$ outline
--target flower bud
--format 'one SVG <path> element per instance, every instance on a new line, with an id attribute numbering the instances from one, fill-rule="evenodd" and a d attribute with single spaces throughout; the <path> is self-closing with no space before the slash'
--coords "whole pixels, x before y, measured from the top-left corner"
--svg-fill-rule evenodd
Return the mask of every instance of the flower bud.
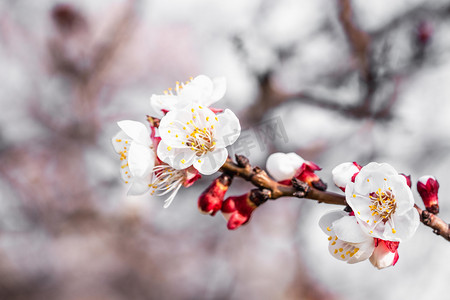
<path id="1" fill-rule="evenodd" d="M 232 176 L 228 175 L 224 173 L 213 181 L 211 185 L 201 194 L 198 200 L 198 207 L 201 212 L 213 216 L 221 209 L 223 200 L 226 193 L 228 189 L 232 182 Z"/>
<path id="2" fill-rule="evenodd" d="M 300 180 L 317 189 L 324 191 L 327 189 L 327 184 L 322 181 L 319 176 L 317 176 L 314 172 L 322 169 L 319 166 L 314 163 L 309 161 L 305 161 L 300 167 L 297 171 L 294 177 L 295 177 Z"/>
<path id="3" fill-rule="evenodd" d="M 411 188 L 412 184 L 411 183 L 411 176 L 409 175 L 407 175 L 403 173 L 398 173 L 401 175 L 405 177 L 407 185 Z"/>
<path id="4" fill-rule="evenodd" d="M 399 258 L 398 251 L 399 242 L 389 241 L 379 239 L 375 239 L 375 249 L 370 258 L 370 262 L 379 269 L 382 269 L 390 266 L 394 266 L 397 262 Z"/>
<path id="5" fill-rule="evenodd" d="M 255 189 L 243 195 L 229 197 L 223 202 L 221 210 L 223 215 L 228 222 L 226 227 L 230 230 L 233 230 L 248 222 L 250 218 L 252 213 L 256 208 L 267 200 L 267 195 L 257 189 Z"/>
<path id="6" fill-rule="evenodd" d="M 427 175 L 420 177 L 417 183 L 417 189 L 422 199 L 427 210 L 428 211 L 434 214 L 439 213 L 438 196 L 439 184 L 437 180 L 432 176 Z"/>
<path id="7" fill-rule="evenodd" d="M 283 184 L 290 185 L 293 177 L 294 177 L 320 190 L 326 190 L 327 186 L 314 172 L 322 169 L 312 162 L 306 161 L 301 157 L 295 153 L 287 153 L 287 154 L 279 152 L 280 153 L 273 153 L 268 159 L 266 165 L 267 170 L 274 179 Z"/>
<path id="8" fill-rule="evenodd" d="M 355 162 L 347 162 L 339 165 L 335 167 L 332 171 L 333 180 L 336 186 L 340 188 L 341 190 L 345 192 L 345 188 L 348 183 L 350 182 L 354 182 L 354 180 L 356 176 L 359 172 L 361 168 L 362 167 Z"/>

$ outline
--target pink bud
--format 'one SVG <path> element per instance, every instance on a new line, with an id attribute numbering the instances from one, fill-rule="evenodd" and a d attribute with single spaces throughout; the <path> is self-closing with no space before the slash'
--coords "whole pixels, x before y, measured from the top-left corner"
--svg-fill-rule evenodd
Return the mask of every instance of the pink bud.
<path id="1" fill-rule="evenodd" d="M 327 186 L 320 178 L 320 177 L 315 174 L 315 171 L 321 170 L 321 168 L 316 164 L 310 161 L 305 161 L 296 172 L 295 176 L 293 176 L 301 181 L 305 182 L 309 185 L 320 190 L 326 190 Z"/>
<path id="2" fill-rule="evenodd" d="M 405 177 L 407 185 L 411 188 L 412 184 L 411 183 L 411 176 L 409 175 L 407 175 L 403 173 L 398 173 L 401 175 Z"/>
<path id="3" fill-rule="evenodd" d="M 427 210 L 428 211 L 434 214 L 439 213 L 438 196 L 439 184 L 437 180 L 432 176 L 429 175 L 420 177 L 417 183 L 417 189 L 422 199 Z"/>
<path id="4" fill-rule="evenodd" d="M 398 251 L 399 242 L 389 241 L 379 239 L 375 239 L 375 249 L 370 258 L 370 262 L 379 269 L 382 269 L 390 266 L 394 266 L 397 262 L 399 258 Z"/>
<path id="5" fill-rule="evenodd" d="M 248 222 L 250 218 L 252 213 L 258 206 L 250 200 L 250 196 L 251 192 L 245 194 L 238 196 L 233 196 L 228 198 L 223 202 L 221 210 L 225 218 L 228 220 L 227 227 L 229 230 L 233 230 Z"/>
<path id="6" fill-rule="evenodd" d="M 228 189 L 232 182 L 232 177 L 226 174 L 222 174 L 222 175 L 215 179 L 212 183 L 200 196 L 198 200 L 198 207 L 201 212 L 207 214 L 214 216 L 222 207 L 222 203 L 225 195 Z"/>

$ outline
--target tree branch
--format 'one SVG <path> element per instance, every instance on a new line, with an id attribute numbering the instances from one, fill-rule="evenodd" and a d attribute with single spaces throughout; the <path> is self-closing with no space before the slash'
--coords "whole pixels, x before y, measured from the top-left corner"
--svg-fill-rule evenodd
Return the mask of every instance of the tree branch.
<path id="1" fill-rule="evenodd" d="M 236 164 L 229 157 L 219 171 L 245 179 L 264 192 L 265 196 L 272 200 L 284 197 L 294 197 L 315 200 L 320 203 L 324 203 L 338 205 L 347 205 L 345 196 L 331 192 L 321 191 L 310 186 L 306 183 L 294 178 L 292 180 L 292 185 L 281 184 L 270 177 L 264 170 L 257 166 L 252 168 L 247 157 L 240 155 L 236 155 Z M 434 233 L 441 236 L 448 241 L 450 241 L 450 225 L 435 215 L 427 211 L 422 209 L 415 205 L 415 207 L 419 214 L 421 222 L 425 225 L 433 229 Z"/>

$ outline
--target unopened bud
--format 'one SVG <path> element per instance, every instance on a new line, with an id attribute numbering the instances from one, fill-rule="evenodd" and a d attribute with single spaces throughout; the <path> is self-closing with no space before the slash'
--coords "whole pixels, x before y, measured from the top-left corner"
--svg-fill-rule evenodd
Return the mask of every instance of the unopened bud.
<path id="1" fill-rule="evenodd" d="M 403 174 L 405 173 L 400 173 L 400 175 L 404 176 L 406 180 L 407 185 L 411 188 L 412 185 L 411 180 L 411 176 L 409 175 Z"/>
<path id="2" fill-rule="evenodd" d="M 223 215 L 228 222 L 226 227 L 230 230 L 233 230 L 248 222 L 250 218 L 252 213 L 260 204 L 264 202 L 263 198 L 265 198 L 264 193 L 255 193 L 253 190 L 247 193 L 239 196 L 235 196 L 229 197 L 223 202 L 221 210 Z M 253 201 L 252 198 L 256 198 Z"/>
<path id="3" fill-rule="evenodd" d="M 389 241 L 379 239 L 375 239 L 375 248 L 370 258 L 370 262 L 379 269 L 382 269 L 390 266 L 394 266 L 397 262 L 399 258 L 398 251 L 399 242 Z"/>
<path id="4" fill-rule="evenodd" d="M 420 177 L 417 183 L 417 189 L 422 199 L 427 211 L 431 212 L 431 213 L 435 214 L 439 213 L 438 196 L 439 184 L 435 177 L 429 175 Z"/>
<path id="5" fill-rule="evenodd" d="M 359 172 L 361 168 L 361 166 L 355 162 L 347 162 L 339 165 L 335 167 L 332 171 L 333 180 L 336 186 L 340 188 L 341 190 L 345 192 L 346 185 L 351 182 L 354 182 L 356 176 Z"/>
<path id="6" fill-rule="evenodd" d="M 221 209 L 224 197 L 228 189 L 232 182 L 232 176 L 224 173 L 213 181 L 209 187 L 201 194 L 198 200 L 198 207 L 201 212 L 213 216 Z"/>
<path id="7" fill-rule="evenodd" d="M 314 172 L 322 169 L 319 166 L 314 163 L 310 161 L 305 161 L 302 165 L 297 171 L 294 177 L 298 179 L 307 183 L 311 186 L 317 189 L 324 191 L 327 189 L 327 184 L 322 181 L 319 176 L 317 176 Z"/>

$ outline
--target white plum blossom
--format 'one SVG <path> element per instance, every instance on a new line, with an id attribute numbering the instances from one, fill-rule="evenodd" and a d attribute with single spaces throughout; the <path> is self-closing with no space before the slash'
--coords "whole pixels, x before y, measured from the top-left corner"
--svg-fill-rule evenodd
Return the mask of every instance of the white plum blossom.
<path id="1" fill-rule="evenodd" d="M 181 109 L 174 109 L 167 113 L 161 120 L 159 128 L 159 132 L 162 139 L 158 147 L 157 152 L 159 159 L 176 169 L 184 169 L 192 166 L 202 174 L 209 175 L 217 171 L 225 162 L 229 153 L 225 147 L 234 143 L 240 135 L 241 127 L 238 119 L 234 113 L 228 109 L 217 115 L 210 109 L 197 103 L 192 102 Z"/>
<path id="2" fill-rule="evenodd" d="M 353 162 L 347 162 L 339 165 L 335 167 L 332 171 L 333 180 L 336 186 L 340 188 L 341 190 L 345 191 L 345 187 L 349 181 L 350 182 L 351 182 L 353 177 L 359 172 L 361 168 L 357 163 Z"/>
<path id="3" fill-rule="evenodd" d="M 363 261 L 369 258 L 373 253 L 375 246 L 374 238 L 362 231 L 357 222 L 356 218 L 341 210 L 342 211 L 332 211 L 324 215 L 319 221 L 319 225 L 323 232 L 328 235 L 329 247 L 330 254 L 337 259 L 345 261 L 351 264 Z"/>
<path id="4" fill-rule="evenodd" d="M 204 75 L 200 75 L 194 78 L 190 77 L 190 81 L 184 83 L 176 82 L 174 91 L 170 88 L 164 92 L 164 95 L 152 95 L 150 101 L 151 107 L 153 111 L 153 115 L 159 118 L 163 117 L 165 113 L 172 110 L 182 108 L 192 102 L 207 107 L 220 100 L 224 95 L 226 91 L 226 81 L 224 77 L 219 77 L 211 79 Z"/>
<path id="5" fill-rule="evenodd" d="M 300 156 L 293 152 L 289 153 L 285 153 L 277 152 L 279 153 L 274 153 L 269 156 L 266 163 L 266 168 L 269 173 L 275 180 L 280 181 L 287 180 L 293 178 L 296 174 L 298 170 L 306 161 Z"/>
<path id="6" fill-rule="evenodd" d="M 181 186 L 187 187 L 193 184 L 199 177 L 198 172 L 192 168 L 184 170 L 177 170 L 164 163 L 161 163 L 156 156 L 156 149 L 157 139 L 152 139 L 149 131 L 145 125 L 135 121 L 126 120 L 118 122 L 118 125 L 122 130 L 113 137 L 112 142 L 115 151 L 121 155 L 120 159 L 122 163 L 120 168 L 122 178 L 126 183 L 131 185 L 128 191 L 128 195 L 141 195 L 150 191 L 151 195 L 162 196 L 170 193 L 169 197 L 165 200 L 164 208 L 168 207 L 175 197 Z"/>
<path id="7" fill-rule="evenodd" d="M 112 139 L 112 143 L 115 151 L 121 155 L 120 159 L 122 163 L 120 169 L 122 178 L 126 184 L 131 184 L 127 195 L 141 195 L 150 190 L 149 184 L 151 181 L 153 168 L 155 164 L 156 155 L 150 135 L 149 131 L 145 125 L 137 121 L 125 120 L 117 123 L 121 130 Z"/>
<path id="8" fill-rule="evenodd" d="M 414 234 L 419 224 L 419 216 L 414 206 L 414 199 L 411 190 L 408 186 L 405 177 L 401 175 L 391 166 L 385 163 L 380 164 L 372 162 L 362 168 L 355 178 L 354 182 L 348 182 L 345 188 L 346 198 L 347 204 L 352 208 L 360 226 L 366 233 L 373 237 L 389 241 L 401 241 L 409 238 Z"/>

